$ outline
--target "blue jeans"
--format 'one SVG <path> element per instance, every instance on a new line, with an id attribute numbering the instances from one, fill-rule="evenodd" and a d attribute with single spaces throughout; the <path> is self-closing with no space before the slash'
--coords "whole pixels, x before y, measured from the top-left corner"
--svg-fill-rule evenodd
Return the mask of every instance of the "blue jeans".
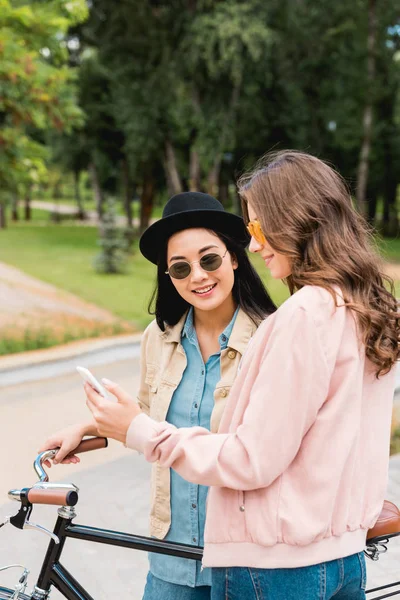
<path id="1" fill-rule="evenodd" d="M 193 588 L 185 585 L 179 585 L 167 582 L 154 576 L 149 571 L 147 578 L 144 594 L 142 600 L 210 600 L 210 586 L 201 586 Z"/>
<path id="2" fill-rule="evenodd" d="M 363 552 L 344 558 L 303 568 L 260 569 L 239 567 L 229 568 L 213 568 L 212 575 L 211 600 L 341 600 L 365 600 L 366 570 L 364 555 Z"/>

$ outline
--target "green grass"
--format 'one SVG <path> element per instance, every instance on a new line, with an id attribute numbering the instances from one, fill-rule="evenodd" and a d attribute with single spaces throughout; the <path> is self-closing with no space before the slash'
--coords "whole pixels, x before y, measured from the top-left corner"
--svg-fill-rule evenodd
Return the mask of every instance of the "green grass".
<path id="1" fill-rule="evenodd" d="M 390 452 L 391 454 L 395 454 L 400 453 L 400 425 L 393 430 L 391 438 Z"/>
<path id="2" fill-rule="evenodd" d="M 35 224 L 40 224 L 47 225 L 50 221 L 50 215 L 49 211 L 38 209 L 31 209 L 31 219 L 30 223 Z M 15 223 L 15 224 L 9 220 L 7 225 L 10 227 L 18 226 L 20 224 L 24 223 L 23 219 L 24 217 L 24 212 L 20 208 L 19 213 L 21 220 Z"/>
<path id="3" fill-rule="evenodd" d="M 67 343 L 89 337 L 94 338 L 120 334 L 125 332 L 119 321 L 111 326 L 103 326 L 99 325 L 95 328 L 83 330 L 76 329 L 74 330 L 69 329 L 63 330 L 58 334 L 49 328 L 42 327 L 36 328 L 27 328 L 22 333 L 13 331 L 12 333 L 2 332 L 2 336 L 0 339 L 0 356 L 22 352 L 48 348 L 58 345 Z"/>
<path id="4" fill-rule="evenodd" d="M 400 238 L 386 238 L 384 239 L 380 238 L 376 241 L 378 242 L 378 246 L 382 254 L 385 259 L 392 262 L 396 262 L 400 263 Z"/>

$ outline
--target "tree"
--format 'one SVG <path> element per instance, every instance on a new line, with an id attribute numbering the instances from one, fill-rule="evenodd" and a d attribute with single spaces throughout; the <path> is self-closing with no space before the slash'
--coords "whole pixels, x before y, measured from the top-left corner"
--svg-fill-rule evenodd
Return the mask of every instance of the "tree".
<path id="1" fill-rule="evenodd" d="M 69 26 L 87 18 L 87 8 L 84 0 L 51 0 L 13 3 L 9 0 L 0 0 L 0 80 L 1 84 L 0 107 L 0 183 L 2 194 L 0 205 L 3 214 L 6 197 L 22 186 L 29 186 L 45 175 L 47 152 L 43 145 L 33 138 L 31 131 L 51 128 L 57 130 L 67 130 L 82 121 L 83 115 L 76 103 L 73 72 L 65 65 L 68 56 L 62 40 Z"/>
<path id="2" fill-rule="evenodd" d="M 100 235 L 99 244 L 101 248 L 101 252 L 94 258 L 94 267 L 97 272 L 105 274 L 116 274 L 124 272 L 128 248 L 128 244 L 123 233 L 116 223 L 116 218 L 115 203 L 113 199 L 109 198 L 100 226 Z"/>
<path id="3" fill-rule="evenodd" d="M 357 180 L 357 189 L 356 196 L 358 208 L 362 214 L 367 215 L 368 211 L 366 197 L 368 178 L 369 161 L 371 149 L 373 121 L 374 95 L 374 91 L 376 68 L 377 21 L 376 7 L 376 0 L 368 0 L 367 6 L 368 18 L 367 53 L 367 68 L 365 104 L 363 114 L 363 135 L 359 160 Z"/>

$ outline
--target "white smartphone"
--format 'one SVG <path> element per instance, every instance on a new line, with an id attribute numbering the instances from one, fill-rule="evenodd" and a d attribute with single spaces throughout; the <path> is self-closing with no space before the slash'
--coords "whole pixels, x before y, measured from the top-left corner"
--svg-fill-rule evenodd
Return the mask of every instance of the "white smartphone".
<path id="1" fill-rule="evenodd" d="M 111 400 L 112 398 L 104 387 L 94 376 L 88 369 L 80 366 L 75 367 L 85 382 L 89 383 L 95 391 L 105 398 Z"/>

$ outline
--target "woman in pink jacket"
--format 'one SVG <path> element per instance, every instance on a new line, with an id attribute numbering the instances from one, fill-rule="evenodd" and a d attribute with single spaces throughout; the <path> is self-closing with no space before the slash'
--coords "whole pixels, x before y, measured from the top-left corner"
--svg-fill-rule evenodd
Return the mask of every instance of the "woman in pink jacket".
<path id="1" fill-rule="evenodd" d="M 366 573 L 363 552 L 367 530 L 374 524 L 382 508 L 387 480 L 391 413 L 395 374 L 394 366 L 399 354 L 399 316 L 391 282 L 383 275 L 363 219 L 353 209 L 351 198 L 341 177 L 323 161 L 303 153 L 287 151 L 272 154 L 238 184 L 251 237 L 250 251 L 259 253 L 273 277 L 286 280 L 292 296 L 260 326 L 245 354 L 217 434 L 199 427 L 178 429 L 167 423 L 159 423 L 142 413 L 133 400 L 115 383 L 104 381 L 119 403 L 107 402 L 86 385 L 87 400 L 100 432 L 144 453 L 147 460 L 172 468 L 189 481 L 211 486 L 208 499 L 203 565 L 213 567 L 212 598 L 235 600 L 272 598 L 276 600 L 360 600 L 365 598 Z"/>

